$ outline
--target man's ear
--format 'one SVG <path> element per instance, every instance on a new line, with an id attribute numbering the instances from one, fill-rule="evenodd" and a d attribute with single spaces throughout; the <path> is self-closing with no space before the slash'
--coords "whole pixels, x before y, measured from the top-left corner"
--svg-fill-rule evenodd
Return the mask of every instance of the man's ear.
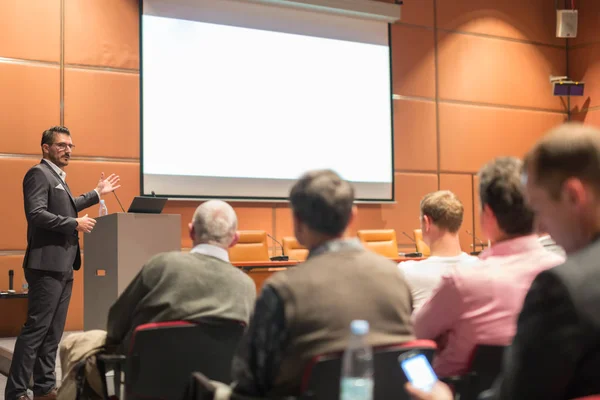
<path id="1" fill-rule="evenodd" d="M 430 217 L 426 215 L 423 215 L 423 225 L 425 229 L 426 233 L 427 231 L 428 233 L 431 228 L 431 225 L 432 221 Z"/>
<path id="2" fill-rule="evenodd" d="M 236 231 L 232 240 L 232 241 L 229 246 L 230 248 L 234 246 L 238 243 L 240 236 L 238 231 Z"/>
<path id="3" fill-rule="evenodd" d="M 561 191 L 561 196 L 566 200 L 568 204 L 576 207 L 580 206 L 588 201 L 588 195 L 585 186 L 581 180 L 576 178 L 569 178 L 563 183 Z"/>
<path id="4" fill-rule="evenodd" d="M 193 243 L 195 240 L 195 231 L 194 226 L 192 222 L 191 221 L 188 225 L 188 227 L 189 235 Z"/>

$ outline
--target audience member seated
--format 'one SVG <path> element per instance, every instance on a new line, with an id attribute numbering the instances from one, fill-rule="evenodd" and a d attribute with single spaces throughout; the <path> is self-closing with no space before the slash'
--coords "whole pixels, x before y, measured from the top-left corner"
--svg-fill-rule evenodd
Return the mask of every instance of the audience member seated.
<path id="1" fill-rule="evenodd" d="M 238 394 L 261 397 L 299 396 L 303 370 L 314 355 L 343 350 L 348 344 L 350 322 L 355 319 L 368 319 L 371 329 L 367 339 L 370 345 L 382 345 L 405 342 L 414 339 L 410 317 L 412 305 L 410 291 L 403 275 L 394 262 L 365 249 L 357 239 L 342 239 L 343 234 L 355 213 L 353 187 L 331 170 L 307 172 L 291 189 L 290 202 L 293 213 L 295 235 L 300 243 L 309 249 L 309 256 L 301 266 L 273 275 L 266 283 L 257 301 L 254 315 L 233 363 L 234 390 Z"/>
<path id="2" fill-rule="evenodd" d="M 130 337 L 137 326 L 147 323 L 177 320 L 196 321 L 214 318 L 238 320 L 248 322 L 254 306 L 256 291 L 253 281 L 243 272 L 229 263 L 227 248 L 235 244 L 237 237 L 237 218 L 234 210 L 226 202 L 212 200 L 199 205 L 188 228 L 195 247 L 188 253 L 180 252 L 170 252 L 157 255 L 147 262 L 109 310 L 106 345 L 119 353 L 126 353 Z M 88 336 L 97 330 L 69 336 L 61 345 L 61 358 L 72 359 L 69 354 L 62 354 L 75 351 L 79 354 L 86 354 L 95 346 L 103 346 L 103 337 L 96 335 L 96 340 L 90 340 Z M 68 370 L 66 380 L 74 379 Z M 87 350 L 80 347 L 88 346 Z"/>
<path id="3" fill-rule="evenodd" d="M 600 159 L 600 130 L 570 123 L 557 128 L 540 140 L 526 156 L 524 168 L 528 201 L 546 230 L 567 253 L 568 259 L 564 264 L 539 273 L 528 292 L 518 319 L 516 335 L 505 356 L 503 376 L 486 397 L 503 400 L 526 399 L 566 400 L 600 394 L 600 290 L 597 283 L 600 279 Z M 430 394 L 411 387 L 407 388 L 414 398 L 420 400 L 452 400 L 453 396 L 445 384 L 438 382 Z"/>
<path id="4" fill-rule="evenodd" d="M 450 267 L 462 262 L 465 266 L 477 259 L 461 251 L 458 232 L 462 224 L 464 208 L 459 199 L 451 191 L 438 191 L 430 193 L 423 197 L 420 204 L 420 214 L 421 228 L 424 241 L 430 249 L 430 257 L 421 261 L 412 260 L 403 262 L 399 264 L 411 289 L 414 309 L 418 310 L 431 295 L 433 291 L 441 281 L 441 277 Z"/>
<path id="5" fill-rule="evenodd" d="M 479 193 L 481 208 L 480 218 L 482 231 L 492 242 L 492 246 L 480 254 L 479 259 L 468 268 L 455 267 L 447 274 L 443 276 L 442 281 L 431 297 L 414 316 L 415 332 L 418 338 L 437 340 L 440 350 L 434 361 L 434 369 L 439 376 L 459 375 L 465 372 L 475 344 L 508 345 L 515 333 L 517 316 L 520 311 L 526 293 L 537 274 L 562 262 L 563 258 L 544 249 L 534 233 L 534 214 L 525 201 L 521 179 L 521 161 L 515 158 L 498 158 L 483 167 L 479 173 Z"/>

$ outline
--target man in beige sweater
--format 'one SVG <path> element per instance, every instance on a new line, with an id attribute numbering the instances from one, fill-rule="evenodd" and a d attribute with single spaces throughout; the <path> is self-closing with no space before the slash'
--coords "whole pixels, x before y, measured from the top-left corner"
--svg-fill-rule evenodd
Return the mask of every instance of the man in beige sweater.
<path id="1" fill-rule="evenodd" d="M 371 328 L 366 341 L 371 345 L 384 345 L 404 342 L 414 339 L 410 318 L 412 306 L 410 290 L 401 272 L 394 262 L 364 249 L 358 240 L 341 238 L 355 214 L 353 187 L 330 170 L 308 172 L 292 188 L 290 198 L 296 239 L 310 251 L 306 262 L 285 272 L 275 274 L 264 285 L 256 306 L 255 313 L 234 361 L 233 374 L 235 392 L 251 396 L 274 397 L 299 395 L 303 370 L 314 355 L 343 350 L 348 345 L 350 321 L 357 319 L 367 320 Z"/>

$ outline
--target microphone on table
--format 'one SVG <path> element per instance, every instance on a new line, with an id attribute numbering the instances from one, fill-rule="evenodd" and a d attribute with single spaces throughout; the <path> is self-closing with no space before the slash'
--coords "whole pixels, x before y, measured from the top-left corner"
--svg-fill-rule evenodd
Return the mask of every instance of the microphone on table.
<path id="1" fill-rule="evenodd" d="M 118 203 L 120 207 L 124 214 L 125 212 L 125 211 L 117 195 L 115 190 L 112 191 L 114 192 L 112 192 L 117 200 Z"/>
<path id="2" fill-rule="evenodd" d="M 274 242 L 280 246 L 281 248 L 282 255 L 280 256 L 276 256 L 270 257 L 270 260 L 273 261 L 289 261 L 289 257 L 288 256 L 283 254 L 284 253 L 283 246 L 280 242 L 275 239 L 274 237 L 267 233 L 267 236 L 273 240 L 273 242 Z"/>
<path id="3" fill-rule="evenodd" d="M 156 197 L 156 195 L 155 191 L 151 191 L 151 193 L 152 197 Z"/>
<path id="4" fill-rule="evenodd" d="M 14 275 L 14 271 L 12 269 L 8 271 L 9 281 L 9 291 L 14 291 L 13 282 Z"/>
<path id="5" fill-rule="evenodd" d="M 470 252 L 471 255 L 477 255 L 481 253 L 486 246 L 484 242 L 480 239 L 473 233 L 472 233 L 468 230 L 466 230 L 466 233 L 470 235 L 473 239 L 479 242 L 479 243 L 474 245 L 474 251 Z M 477 250 L 477 246 L 481 246 L 482 250 L 480 251 Z"/>
<path id="6" fill-rule="evenodd" d="M 422 253 L 419 252 L 417 248 L 415 239 L 406 233 L 407 232 L 402 231 L 402 234 L 415 244 L 415 250 L 417 251 L 410 253 L 405 253 L 404 256 L 407 257 L 422 257 Z"/>

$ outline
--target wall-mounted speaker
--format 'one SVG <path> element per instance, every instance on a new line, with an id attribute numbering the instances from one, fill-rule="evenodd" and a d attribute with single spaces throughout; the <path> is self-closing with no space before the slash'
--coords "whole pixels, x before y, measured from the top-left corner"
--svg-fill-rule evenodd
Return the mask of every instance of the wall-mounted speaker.
<path id="1" fill-rule="evenodd" d="M 577 36 L 578 18 L 578 10 L 557 10 L 557 15 L 556 36 L 560 38 L 573 38 Z"/>

